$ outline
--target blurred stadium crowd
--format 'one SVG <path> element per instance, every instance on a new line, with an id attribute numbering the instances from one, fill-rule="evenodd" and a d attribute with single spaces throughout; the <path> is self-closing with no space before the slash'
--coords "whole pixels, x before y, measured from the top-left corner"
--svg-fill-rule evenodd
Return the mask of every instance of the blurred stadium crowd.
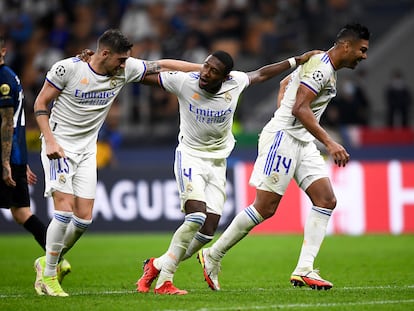
<path id="1" fill-rule="evenodd" d="M 222 49 L 230 52 L 235 59 L 235 69 L 246 71 L 312 49 L 327 49 L 332 45 L 337 29 L 347 22 L 359 21 L 367 25 L 373 34 L 371 48 L 387 28 L 391 20 L 396 21 L 413 10 L 414 2 L 409 0 L 214 0 L 120 0 L 116 1 L 96 0 L 1 0 L 0 33 L 8 38 L 8 52 L 6 61 L 20 76 L 25 91 L 28 132 L 28 141 L 36 148 L 38 134 L 32 113 L 33 102 L 44 81 L 45 73 L 56 60 L 75 55 L 85 48 L 95 48 L 97 37 L 108 28 L 120 28 L 134 43 L 132 56 L 144 59 L 176 58 L 201 63 L 211 50 Z M 113 106 L 100 138 L 110 141 L 113 148 L 132 145 L 137 146 L 137 139 L 146 144 L 174 144 L 178 126 L 177 101 L 174 97 L 161 90 L 140 85 L 129 85 Z M 373 124 L 370 99 L 364 91 L 364 79 L 367 73 L 364 66 L 345 78 L 338 89 L 338 96 L 327 113 L 324 122 L 333 128 L 347 123 L 366 126 Z M 238 109 L 236 134 L 257 133 L 273 113 L 279 80 L 275 79 L 246 92 Z M 388 125 L 384 114 L 382 124 Z M 408 119 L 402 126 L 410 126 Z M 390 126 L 398 125 L 390 122 Z"/>

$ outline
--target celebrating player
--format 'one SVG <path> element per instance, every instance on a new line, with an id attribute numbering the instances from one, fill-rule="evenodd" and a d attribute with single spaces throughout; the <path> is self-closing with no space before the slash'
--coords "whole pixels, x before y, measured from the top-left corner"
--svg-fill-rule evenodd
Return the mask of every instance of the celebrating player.
<path id="1" fill-rule="evenodd" d="M 223 51 L 216 51 L 207 57 L 199 72 L 186 73 L 180 72 L 163 72 L 156 76 L 147 76 L 144 82 L 154 85 L 159 85 L 178 97 L 180 114 L 180 129 L 175 156 L 174 170 L 181 200 L 182 209 L 185 214 L 184 222 L 174 233 L 168 249 L 161 257 L 147 259 L 144 264 L 144 273 L 137 283 L 137 292 L 148 292 L 153 281 L 158 277 L 154 290 L 155 294 L 170 294 L 185 295 L 187 291 L 179 289 L 173 285 L 173 277 L 181 261 L 190 257 L 213 239 L 223 208 L 225 200 L 226 168 L 226 159 L 234 148 L 235 142 L 232 132 L 233 117 L 241 94 L 248 86 L 265 81 L 308 60 L 310 56 L 319 52 L 313 51 L 276 63 L 268 65 L 248 73 L 233 70 L 233 59 L 229 54 Z"/>
<path id="2" fill-rule="evenodd" d="M 323 143 L 336 164 L 340 167 L 347 165 L 350 157 L 344 147 L 334 141 L 319 124 L 320 117 L 331 99 L 336 95 L 336 79 L 337 71 L 342 68 L 355 68 L 359 62 L 367 58 L 370 34 L 367 28 L 359 24 L 348 24 L 341 29 L 337 35 L 334 46 L 328 51 L 314 56 L 306 63 L 298 68 L 286 79 L 282 80 L 281 87 L 283 94 L 280 105 L 273 117 L 264 128 L 259 138 L 258 154 L 250 180 L 251 184 L 256 187 L 256 197 L 255 202 L 239 213 L 220 237 L 210 248 L 200 250 L 198 255 L 207 282 L 211 289 L 220 290 L 218 275 L 221 261 L 228 250 L 246 236 L 250 230 L 274 214 L 290 181 L 293 177 L 298 185 L 304 190 L 311 200 L 313 205 L 305 224 L 303 245 L 297 265 L 291 276 L 291 283 L 295 286 L 308 286 L 315 289 L 329 289 L 334 285 L 321 277 L 313 265 L 322 243 L 331 214 L 336 205 L 336 199 L 321 155 L 313 141 L 315 138 Z"/>
<path id="3" fill-rule="evenodd" d="M 41 157 L 45 175 L 45 196 L 52 196 L 54 203 L 54 216 L 47 229 L 46 244 L 46 255 L 35 260 L 35 267 L 37 272 L 35 286 L 37 293 L 53 296 L 69 296 L 59 285 L 57 277 L 57 264 L 62 255 L 70 249 L 87 229 L 92 221 L 92 211 L 97 181 L 96 166 L 96 145 L 98 133 L 115 98 L 127 82 L 141 82 L 146 75 L 157 73 L 161 70 L 196 70 L 201 66 L 174 60 L 164 60 L 149 62 L 129 57 L 132 45 L 126 37 L 118 30 L 108 30 L 98 38 L 96 53 L 92 56 L 88 64 L 75 57 L 62 60 L 54 64 L 47 74 L 45 82 L 34 103 L 34 111 L 42 136 L 42 146 Z M 54 102 L 49 119 L 48 105 Z"/>

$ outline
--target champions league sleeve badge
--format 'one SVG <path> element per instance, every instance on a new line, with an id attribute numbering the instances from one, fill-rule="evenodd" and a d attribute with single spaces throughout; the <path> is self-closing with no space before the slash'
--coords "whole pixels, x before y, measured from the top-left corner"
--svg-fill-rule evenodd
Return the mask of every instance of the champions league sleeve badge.
<path id="1" fill-rule="evenodd" d="M 60 65 L 56 68 L 55 73 L 56 75 L 60 77 L 64 76 L 66 72 L 66 71 L 65 67 L 62 65 Z"/>
<path id="2" fill-rule="evenodd" d="M 319 70 L 317 70 L 313 73 L 312 78 L 317 82 L 321 82 L 323 78 L 323 73 Z"/>

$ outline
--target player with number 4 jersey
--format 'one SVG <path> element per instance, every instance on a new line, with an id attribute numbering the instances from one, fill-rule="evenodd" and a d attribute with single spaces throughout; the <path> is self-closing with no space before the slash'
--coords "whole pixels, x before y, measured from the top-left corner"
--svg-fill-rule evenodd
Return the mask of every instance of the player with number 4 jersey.
<path id="1" fill-rule="evenodd" d="M 308 60 L 316 51 L 312 51 L 296 57 L 277 63 L 268 65 L 247 73 L 233 70 L 233 59 L 229 54 L 223 51 L 216 51 L 207 57 L 200 71 L 188 73 L 178 72 L 161 72 L 157 78 L 153 76 L 147 77 L 144 82 L 162 87 L 178 97 L 180 118 L 180 128 L 175 156 L 174 170 L 181 201 L 182 210 L 185 214 L 184 221 L 174 234 L 167 251 L 159 257 L 147 259 L 144 263 L 144 273 L 136 283 L 138 292 L 148 292 L 153 281 L 158 277 L 154 290 L 155 294 L 168 294 L 185 295 L 187 291 L 179 289 L 173 285 L 173 277 L 181 261 L 190 257 L 206 244 L 212 240 L 222 213 L 226 195 L 226 161 L 234 147 L 235 141 L 232 132 L 233 119 L 241 93 L 250 85 L 268 80 L 276 75 Z"/>

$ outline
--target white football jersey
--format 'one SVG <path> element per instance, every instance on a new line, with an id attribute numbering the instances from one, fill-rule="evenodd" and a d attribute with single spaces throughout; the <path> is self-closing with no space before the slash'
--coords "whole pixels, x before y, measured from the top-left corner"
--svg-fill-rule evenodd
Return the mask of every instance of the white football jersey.
<path id="1" fill-rule="evenodd" d="M 46 76 L 46 80 L 62 92 L 54 102 L 51 111 L 49 123 L 57 142 L 61 145 L 63 149 L 75 153 L 82 153 L 96 150 L 96 143 L 99 131 L 114 100 L 121 90 L 124 85 L 129 82 L 138 82 L 144 77 L 146 70 L 145 61 L 129 57 L 126 61 L 124 69 L 119 71 L 116 76 L 102 75 L 97 73 L 90 67 L 89 63 L 84 62 L 75 57 L 62 60 L 54 64 Z"/>
<path id="2" fill-rule="evenodd" d="M 188 73 L 180 72 L 162 72 L 160 75 L 160 84 L 168 91 L 174 94 L 178 97 L 180 113 L 180 130 L 178 138 L 179 148 L 182 148 L 193 155 L 205 158 L 227 158 L 230 154 L 234 147 L 235 141 L 232 131 L 233 119 L 240 95 L 248 86 L 250 82 L 246 73 L 237 71 L 232 71 L 217 93 L 213 94 L 207 92 L 199 87 L 199 72 L 193 72 Z"/>
<path id="3" fill-rule="evenodd" d="M 300 84 L 304 85 L 317 95 L 315 99 L 311 104 L 311 108 L 318 122 L 331 99 L 336 96 L 336 85 L 337 73 L 331 62 L 327 53 L 323 53 L 312 56 L 309 61 L 299 67 L 292 73 L 284 94 L 280 107 L 276 111 L 273 117 L 265 127 L 265 130 L 273 132 L 283 129 L 298 140 L 306 142 L 314 141 L 315 137 L 305 128 L 301 122 L 292 115 L 292 109 L 295 103 L 297 90 Z"/>

